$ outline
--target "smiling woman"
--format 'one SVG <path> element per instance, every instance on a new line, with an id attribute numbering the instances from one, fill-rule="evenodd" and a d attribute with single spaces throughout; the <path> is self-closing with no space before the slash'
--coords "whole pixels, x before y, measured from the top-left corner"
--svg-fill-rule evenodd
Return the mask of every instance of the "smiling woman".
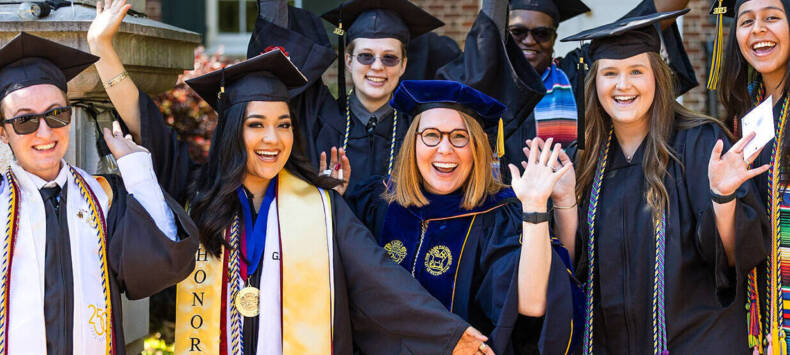
<path id="1" fill-rule="evenodd" d="M 790 86 L 790 0 L 729 0 L 721 4 L 728 9 L 723 15 L 735 18 L 729 36 L 721 74 L 721 87 L 718 93 L 728 115 L 722 119 L 733 127 L 737 132 L 741 131 L 741 118 L 755 106 L 771 98 L 773 105 L 775 139 L 767 144 L 754 162 L 754 166 L 769 165 L 769 172 L 754 178 L 760 198 L 770 212 L 772 235 L 780 235 L 790 228 L 787 224 L 779 222 L 786 219 L 785 213 L 779 208 L 781 201 L 786 201 L 790 196 L 788 175 L 784 173 L 790 166 L 790 140 L 786 136 Z M 764 282 L 776 286 L 767 288 L 770 292 L 750 293 L 751 303 L 765 302 L 762 308 L 769 312 L 761 315 L 753 310 L 749 326 L 751 339 L 755 339 L 753 347 L 761 349 L 760 339 L 770 340 L 773 346 L 785 349 L 790 341 L 790 327 L 783 323 L 784 314 L 790 313 L 790 306 L 780 301 L 789 297 L 788 283 L 781 275 L 780 270 L 790 265 L 790 260 L 781 256 L 790 250 L 790 242 L 772 238 L 768 262 L 768 274 L 751 275 L 749 283 Z"/>
<path id="2" fill-rule="evenodd" d="M 556 242 L 550 240 L 546 220 L 540 221 L 544 233 L 530 233 L 533 224 L 522 223 L 522 203 L 527 202 L 524 192 L 533 188 L 529 179 L 513 179 L 513 189 L 495 180 L 492 171 L 493 154 L 484 129 L 496 127 L 504 107 L 501 103 L 466 85 L 450 81 L 407 81 L 400 84 L 390 104 L 397 109 L 414 114 L 415 118 L 408 128 L 390 180 L 382 176 L 370 178 L 345 196 L 356 213 L 374 232 L 377 240 L 393 261 L 405 269 L 448 309 L 467 320 L 474 326 L 491 334 L 491 348 L 499 354 L 563 353 L 572 350 L 574 291 L 579 291 L 569 276 L 567 251 Z M 562 174 L 571 168 L 569 162 Z"/>
<path id="3" fill-rule="evenodd" d="M 767 239 L 764 210 L 750 178 L 765 171 L 765 167 L 750 169 L 747 164 L 757 156 L 743 157 L 743 148 L 751 137 L 741 140 L 730 147 L 728 131 L 717 121 L 688 110 L 674 100 L 675 88 L 671 71 L 660 55 L 661 43 L 655 24 L 681 15 L 688 11 L 674 11 L 624 19 L 571 36 L 569 40 L 591 40 L 589 54 L 593 62 L 585 90 L 587 147 L 575 157 L 580 172 L 576 187 L 577 197 L 585 217 L 577 234 L 582 245 L 577 249 L 577 277 L 586 281 L 586 300 L 583 354 L 690 353 L 700 349 L 724 353 L 748 353 L 750 347 L 745 327 L 739 326 L 746 317 L 746 286 L 739 282 L 766 256 L 763 246 Z"/>

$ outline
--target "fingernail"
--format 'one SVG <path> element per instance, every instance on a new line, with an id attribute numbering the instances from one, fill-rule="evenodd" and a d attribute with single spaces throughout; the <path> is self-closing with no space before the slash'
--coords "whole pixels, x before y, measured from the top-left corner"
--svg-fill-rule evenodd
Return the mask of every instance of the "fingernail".
<path id="1" fill-rule="evenodd" d="M 340 169 L 341 165 L 342 164 L 337 163 L 334 169 L 335 171 L 336 169 L 336 171 Z"/>

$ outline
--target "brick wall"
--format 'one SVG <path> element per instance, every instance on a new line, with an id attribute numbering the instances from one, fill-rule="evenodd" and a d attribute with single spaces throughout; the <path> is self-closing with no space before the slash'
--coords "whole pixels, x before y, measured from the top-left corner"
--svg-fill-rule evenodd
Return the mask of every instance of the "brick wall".
<path id="1" fill-rule="evenodd" d="M 466 35 L 473 24 L 476 17 L 480 9 L 480 0 L 455 0 L 451 1 L 445 0 L 412 0 L 412 2 L 424 9 L 444 22 L 446 25 L 435 31 L 441 35 L 446 35 L 454 39 L 462 49 Z"/>
<path id="2" fill-rule="evenodd" d="M 715 114 L 722 111 L 711 106 L 707 99 L 707 90 L 705 86 L 707 78 L 707 72 L 709 57 L 705 49 L 706 44 L 713 41 L 715 34 L 715 21 L 713 16 L 709 15 L 710 4 L 710 0 L 690 0 L 689 5 L 692 11 L 683 17 L 683 31 L 684 44 L 699 81 L 700 85 L 696 88 L 692 90 L 683 97 L 683 103 L 688 107 L 695 110 L 710 114 Z M 725 35 L 729 32 L 725 27 Z"/>

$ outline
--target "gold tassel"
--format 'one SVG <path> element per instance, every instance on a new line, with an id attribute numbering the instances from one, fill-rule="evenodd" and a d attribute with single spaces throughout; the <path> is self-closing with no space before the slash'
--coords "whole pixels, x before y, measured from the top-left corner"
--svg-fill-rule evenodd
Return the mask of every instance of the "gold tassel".
<path id="1" fill-rule="evenodd" d="M 718 88 L 718 85 L 721 68 L 721 64 L 723 53 L 723 42 L 724 38 L 723 27 L 723 19 L 724 15 L 727 11 L 726 7 L 722 6 L 722 0 L 718 0 L 718 6 L 714 9 L 713 13 L 716 17 L 716 33 L 710 68 L 707 85 L 707 90 L 714 90 Z"/>
<path id="2" fill-rule="evenodd" d="M 496 154 L 497 158 L 499 158 L 503 157 L 505 153 L 505 149 L 504 144 L 505 144 L 503 122 L 502 118 L 500 118 L 498 123 L 498 127 L 496 147 Z"/>

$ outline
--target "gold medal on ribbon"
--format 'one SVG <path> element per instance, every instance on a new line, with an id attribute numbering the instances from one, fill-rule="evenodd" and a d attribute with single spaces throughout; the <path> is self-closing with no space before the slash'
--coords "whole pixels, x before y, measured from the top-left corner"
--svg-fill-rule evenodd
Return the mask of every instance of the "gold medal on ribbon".
<path id="1" fill-rule="evenodd" d="M 235 298 L 235 305 L 240 314 L 245 317 L 256 317 L 259 313 L 259 289 L 255 287 L 250 286 L 246 286 L 239 291 Z"/>

